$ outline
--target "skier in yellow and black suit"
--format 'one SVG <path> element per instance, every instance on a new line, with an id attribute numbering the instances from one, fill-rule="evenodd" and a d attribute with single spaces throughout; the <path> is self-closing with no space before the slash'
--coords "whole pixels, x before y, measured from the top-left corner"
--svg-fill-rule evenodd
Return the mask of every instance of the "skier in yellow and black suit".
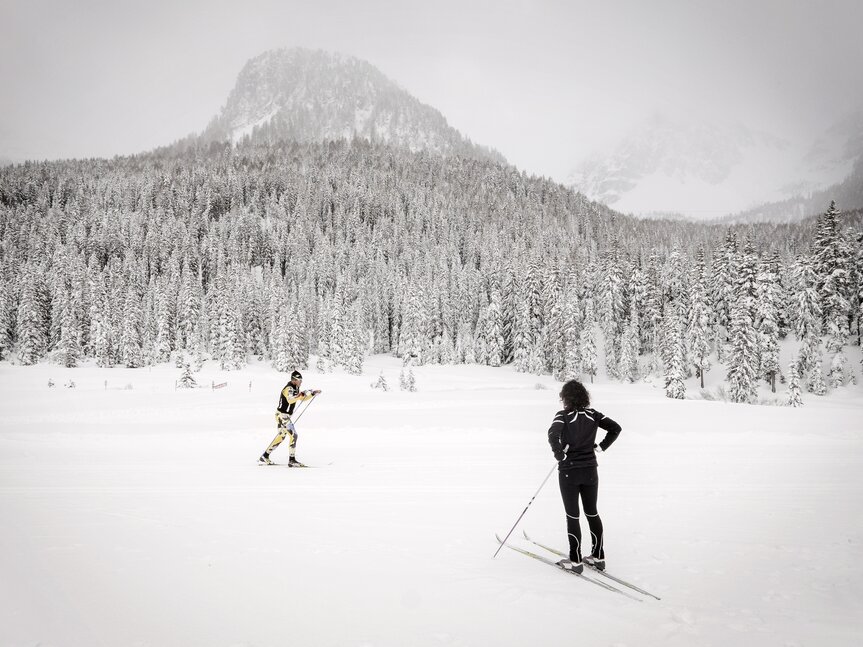
<path id="1" fill-rule="evenodd" d="M 291 438 L 289 445 L 289 467 L 306 467 L 296 459 L 295 454 L 298 435 L 291 419 L 296 403 L 305 400 L 309 400 L 322 392 L 319 390 L 301 391 L 302 376 L 300 372 L 295 370 L 291 375 L 291 380 L 281 391 L 276 413 L 276 417 L 278 433 L 259 459 L 259 464 L 274 465 L 269 457 L 270 453 L 283 442 L 289 434 Z"/>

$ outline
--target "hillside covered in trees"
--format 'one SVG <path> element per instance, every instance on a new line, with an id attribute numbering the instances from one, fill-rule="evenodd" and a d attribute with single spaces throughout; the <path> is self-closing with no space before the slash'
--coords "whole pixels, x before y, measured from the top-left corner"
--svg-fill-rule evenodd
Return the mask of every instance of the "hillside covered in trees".
<path id="1" fill-rule="evenodd" d="M 560 185 L 488 160 L 434 155 L 359 141 L 263 143 L 249 139 L 239 145 L 189 144 L 131 157 L 21 164 L 0 169 L 0 352 L 22 365 L 48 360 L 71 366 L 91 357 L 101 366 L 142 366 L 190 355 L 200 363 L 209 357 L 227 369 L 241 367 L 253 356 L 271 362 L 279 371 L 306 366 L 312 354 L 323 371 L 337 364 L 359 373 L 366 353 L 392 353 L 414 363 L 513 363 L 517 370 L 566 377 L 597 375 L 632 381 L 651 374 L 664 376 L 667 395 L 683 398 L 685 377 L 705 374 L 716 360 L 729 368 L 724 376 L 731 400 L 752 403 L 759 380 L 774 383 L 780 374 L 819 394 L 846 383 L 860 371 L 848 362 L 845 347 L 859 343 L 863 277 L 860 212 L 842 213 L 829 204 L 820 218 L 793 224 L 714 225 L 626 218 Z M 799 351 L 791 367 L 778 364 L 780 339 L 797 339 Z"/>

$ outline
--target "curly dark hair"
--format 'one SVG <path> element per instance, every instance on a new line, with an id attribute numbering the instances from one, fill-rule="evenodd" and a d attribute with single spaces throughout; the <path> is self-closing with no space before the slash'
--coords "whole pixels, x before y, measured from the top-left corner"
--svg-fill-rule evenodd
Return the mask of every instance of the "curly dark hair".
<path id="1" fill-rule="evenodd" d="M 582 383 L 576 380 L 570 380 L 564 384 L 560 392 L 560 397 L 566 410 L 585 409 L 590 406 L 590 397 L 588 391 Z"/>

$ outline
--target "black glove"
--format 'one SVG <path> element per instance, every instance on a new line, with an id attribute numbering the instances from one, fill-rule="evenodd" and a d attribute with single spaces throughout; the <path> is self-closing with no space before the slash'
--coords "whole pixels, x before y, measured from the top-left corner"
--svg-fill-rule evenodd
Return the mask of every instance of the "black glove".
<path id="1" fill-rule="evenodd" d="M 554 453 L 555 459 L 559 462 L 563 462 L 566 458 L 566 454 L 569 448 L 568 444 L 563 447 L 561 451 Z"/>

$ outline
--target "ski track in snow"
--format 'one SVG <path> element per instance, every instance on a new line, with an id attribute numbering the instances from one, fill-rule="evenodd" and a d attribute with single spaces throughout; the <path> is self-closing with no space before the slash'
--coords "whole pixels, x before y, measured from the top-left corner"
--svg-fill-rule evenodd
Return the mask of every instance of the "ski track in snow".
<path id="1" fill-rule="evenodd" d="M 478 366 L 415 367 L 419 392 L 377 392 L 369 387 L 382 369 L 391 386 L 397 384 L 399 360 L 373 356 L 360 377 L 306 371 L 305 386 L 325 390 L 299 422 L 298 458 L 319 469 L 295 470 L 254 464 L 275 432 L 273 409 L 286 377 L 259 363 L 232 374 L 204 367 L 199 382 L 228 382 L 226 389 L 173 390 L 180 370 L 170 366 L 134 370 L 0 365 L 0 645 L 526 645 L 856 645 L 863 630 L 863 525 L 857 513 L 863 490 L 863 388 L 854 386 L 823 399 L 806 394 L 803 409 L 666 399 L 658 387 L 600 382 L 590 386 L 594 407 L 622 423 L 624 430 L 608 454 L 600 456 L 600 499 L 610 571 L 663 597 L 636 603 L 506 550 L 493 560 L 495 531 L 505 535 L 552 464 L 545 436 L 556 409 L 558 384 L 549 378 Z M 565 519 L 553 476 L 510 540 L 522 544 L 521 528 L 547 545 L 566 548 Z M 281 446 L 272 458 L 286 462 L 287 450 Z M 62 387 L 72 377 L 78 388 Z"/>

